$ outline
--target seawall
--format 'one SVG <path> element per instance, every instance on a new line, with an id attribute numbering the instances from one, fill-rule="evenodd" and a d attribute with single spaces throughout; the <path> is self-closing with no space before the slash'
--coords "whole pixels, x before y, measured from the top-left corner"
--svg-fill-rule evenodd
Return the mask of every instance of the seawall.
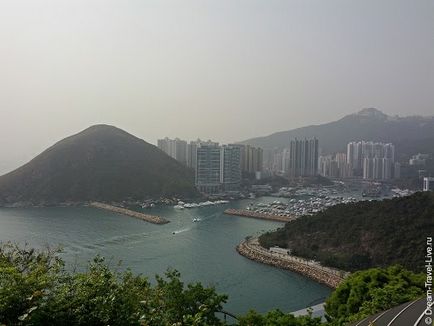
<path id="1" fill-rule="evenodd" d="M 282 222 L 288 222 L 293 220 L 297 218 L 294 216 L 282 216 L 265 213 L 261 213 L 253 211 L 248 210 L 236 209 L 227 209 L 223 212 L 227 215 L 239 216 L 244 217 L 260 219 L 273 221 Z"/>
<path id="2" fill-rule="evenodd" d="M 169 221 L 161 217 L 152 215 L 145 214 L 127 209 L 107 204 L 98 202 L 90 202 L 89 206 L 109 211 L 128 216 L 140 219 L 147 222 L 155 224 L 164 224 L 169 223 Z"/>
<path id="3" fill-rule="evenodd" d="M 317 282 L 334 289 L 340 284 L 349 273 L 344 271 L 321 266 L 317 263 L 312 262 L 298 257 L 280 254 L 271 252 L 260 245 L 257 238 L 251 238 L 240 243 L 236 248 L 237 252 L 249 259 L 265 264 L 292 271 L 308 277 Z"/>

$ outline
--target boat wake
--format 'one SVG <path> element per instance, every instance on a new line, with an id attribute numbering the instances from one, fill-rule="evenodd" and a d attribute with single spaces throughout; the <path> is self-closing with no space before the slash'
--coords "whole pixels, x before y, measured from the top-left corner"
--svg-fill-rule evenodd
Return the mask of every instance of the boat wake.
<path id="1" fill-rule="evenodd" d="M 185 229 L 176 230 L 171 233 L 173 234 L 177 234 L 182 233 L 188 231 L 192 230 L 190 229 L 192 228 L 183 228 Z"/>

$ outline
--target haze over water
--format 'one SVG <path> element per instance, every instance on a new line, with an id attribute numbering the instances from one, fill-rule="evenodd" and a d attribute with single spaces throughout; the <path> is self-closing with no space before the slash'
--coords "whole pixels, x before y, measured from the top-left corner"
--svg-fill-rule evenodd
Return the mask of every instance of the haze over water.
<path id="1" fill-rule="evenodd" d="M 187 210 L 176 210 L 171 207 L 156 208 L 146 212 L 166 217 L 172 222 L 165 225 L 155 225 L 131 218 L 91 208 L 48 208 L 0 209 L 0 237 L 1 241 L 28 242 L 31 246 L 57 245 L 61 244 L 65 250 L 63 256 L 69 267 L 76 266 L 81 268 L 98 253 L 109 259 L 114 268 L 120 259 L 124 268 L 130 268 L 135 272 L 144 274 L 152 279 L 155 274 L 162 274 L 168 268 L 174 268 L 180 271 L 184 282 L 200 281 L 206 285 L 215 285 L 218 292 L 229 295 L 229 300 L 224 309 L 237 314 L 246 313 L 250 308 L 263 312 L 276 308 L 289 312 L 304 308 L 310 304 L 322 302 L 331 291 L 326 287 L 297 274 L 254 262 L 239 255 L 234 247 L 247 236 L 280 227 L 279 223 L 223 215 L 223 210 L 228 207 L 244 207 L 254 200 L 242 200 L 228 205 Z M 261 202 L 269 202 L 276 198 L 260 198 Z M 192 222 L 194 217 L 199 217 L 201 222 Z"/>

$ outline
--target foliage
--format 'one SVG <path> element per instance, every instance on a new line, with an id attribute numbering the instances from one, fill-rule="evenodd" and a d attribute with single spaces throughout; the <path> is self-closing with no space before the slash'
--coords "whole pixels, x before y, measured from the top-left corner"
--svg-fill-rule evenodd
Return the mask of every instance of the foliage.
<path id="1" fill-rule="evenodd" d="M 271 311 L 264 315 L 262 315 L 252 310 L 244 316 L 240 317 L 239 322 L 239 326 L 276 326 L 280 325 L 291 326 L 316 326 L 321 325 L 321 318 L 313 318 L 311 315 L 295 317 L 294 315 L 290 314 L 285 314 L 279 310 L 275 310 Z"/>
<path id="2" fill-rule="evenodd" d="M 415 274 L 402 268 L 401 266 L 395 265 L 384 269 L 376 268 L 357 272 L 349 276 L 331 295 L 327 300 L 325 308 L 329 320 L 331 320 L 333 325 L 342 325 L 349 321 L 356 321 L 365 317 L 415 299 L 422 296 L 424 292 L 424 274 Z"/>
<path id="3" fill-rule="evenodd" d="M 0 246 L 0 324 L 11 325 L 119 325 L 174 326 L 222 326 L 226 324 L 216 316 L 228 298 L 224 295 L 217 294 L 214 288 L 207 288 L 198 283 L 184 285 L 178 271 L 168 270 L 164 277 L 157 275 L 155 285 L 151 284 L 145 276 L 135 275 L 130 271 L 111 270 L 103 258 L 97 256 L 89 265 L 86 271 L 74 273 L 67 271 L 58 255 L 58 250 L 49 250 L 40 251 L 7 243 Z M 415 274 L 397 265 L 384 269 L 376 268 L 351 274 L 333 293 L 326 302 L 327 324 L 321 323 L 320 318 L 315 318 L 310 315 L 297 317 L 275 309 L 263 315 L 253 311 L 239 317 L 238 326 L 339 326 L 414 299 L 423 294 L 424 278 L 422 274 Z"/>
<path id="4" fill-rule="evenodd" d="M 284 228 L 264 234 L 260 238 L 261 245 L 268 248 L 275 245 L 285 248 L 291 248 L 296 255 L 320 261 L 324 265 L 352 271 L 374 267 L 384 267 L 394 264 L 400 264 L 406 268 L 417 272 L 423 270 L 424 252 L 426 236 L 434 234 L 434 193 L 428 192 L 419 192 L 411 196 L 380 201 L 364 201 L 355 203 L 336 205 L 312 216 L 306 216 L 286 224 Z"/>
<path id="5" fill-rule="evenodd" d="M 97 257 L 90 263 L 87 271 L 79 273 L 67 272 L 61 259 L 56 255 L 57 251 L 39 251 L 10 244 L 0 247 L 0 322 L 9 325 L 140 325 L 154 326 L 175 325 L 221 325 L 222 323 L 216 316 L 216 312 L 222 309 L 222 305 L 226 300 L 226 296 L 217 294 L 214 288 L 205 288 L 199 283 L 184 285 L 180 280 L 180 274 L 175 271 L 168 271 L 164 277 L 157 276 L 156 286 L 151 286 L 146 277 L 133 275 L 131 271 L 112 271 L 101 257 Z"/>

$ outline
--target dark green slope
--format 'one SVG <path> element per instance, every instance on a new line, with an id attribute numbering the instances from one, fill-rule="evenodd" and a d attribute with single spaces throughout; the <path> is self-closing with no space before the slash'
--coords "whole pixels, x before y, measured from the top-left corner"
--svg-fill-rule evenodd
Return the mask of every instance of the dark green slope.
<path id="1" fill-rule="evenodd" d="M 43 204 L 48 205 L 69 202 L 77 202 L 93 200 L 108 201 L 116 201 L 173 195 L 186 196 L 196 196 L 194 187 L 193 172 L 161 151 L 156 147 L 115 127 L 106 125 L 96 125 L 57 143 L 25 165 L 6 175 L 0 177 L 0 205 L 21 204 L 27 205 L 36 204 Z"/>
<path id="2" fill-rule="evenodd" d="M 263 246 L 268 247 L 276 245 L 293 249 L 294 254 L 321 261 L 324 265 L 333 266 L 351 271 L 373 267 L 385 267 L 392 264 L 400 264 L 408 269 L 419 272 L 423 269 L 426 251 L 426 236 L 434 236 L 434 192 L 420 192 L 411 196 L 381 201 L 366 201 L 350 204 L 334 206 L 313 216 L 307 216 L 286 224 L 284 228 L 261 236 L 260 241 Z"/>
<path id="3" fill-rule="evenodd" d="M 269 149 L 276 148 L 287 148 L 290 138 L 304 138 L 317 137 L 320 141 L 320 146 L 324 152 L 329 153 L 340 151 L 346 151 L 346 146 L 349 141 L 369 140 L 395 143 L 397 147 L 397 152 L 409 151 L 408 155 L 417 153 L 416 149 L 412 150 L 416 145 L 419 151 L 432 153 L 434 149 L 431 143 L 423 141 L 427 139 L 434 139 L 434 117 L 390 117 L 375 109 L 365 109 L 355 114 L 348 115 L 339 120 L 321 125 L 308 126 L 292 130 L 275 133 L 268 136 L 255 138 L 244 141 L 242 143 Z"/>

